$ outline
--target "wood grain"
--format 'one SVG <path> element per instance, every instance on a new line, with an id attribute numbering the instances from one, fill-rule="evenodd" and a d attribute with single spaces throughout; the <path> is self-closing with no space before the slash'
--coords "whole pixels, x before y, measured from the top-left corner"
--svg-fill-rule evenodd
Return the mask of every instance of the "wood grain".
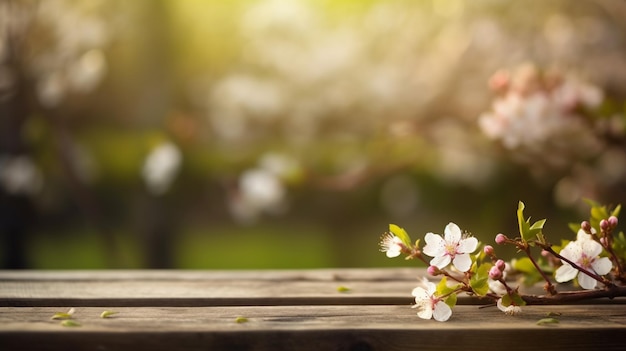
<path id="1" fill-rule="evenodd" d="M 74 270 L 70 271 L 58 270 L 0 270 L 0 281 L 43 281 L 47 280 L 56 281 L 118 281 L 122 280 L 143 281 L 157 281 L 206 280 L 217 281 L 221 280 L 278 281 L 403 281 L 416 282 L 419 277 L 428 276 L 425 268 L 377 268 L 359 269 L 345 268 L 342 269 L 265 270 L 213 270 L 209 271 L 187 270 Z"/>
<path id="2" fill-rule="evenodd" d="M 460 298 L 450 321 L 443 323 L 418 318 L 412 308 L 411 291 L 425 271 L 417 269 L 340 269 L 336 270 L 268 271 L 0 271 L 0 350 L 280 350 L 441 350 L 462 349 L 499 350 L 556 349 L 579 350 L 623 350 L 626 343 L 626 306 L 623 301 L 595 300 L 576 305 L 554 306 L 525 306 L 521 316 L 507 316 L 492 306 L 477 305 L 480 301 L 467 297 Z M 54 313 L 67 311 L 71 306 L 77 309 L 72 319 L 81 326 L 67 328 L 51 318 Z M 536 325 L 550 312 L 558 314 L 559 324 Z M 104 309 L 119 312 L 111 318 L 99 318 Z M 236 323 L 236 317 L 247 317 L 246 323 Z M 348 292 L 337 291 L 339 286 L 349 288 Z"/>
<path id="3" fill-rule="evenodd" d="M 445 323 L 419 319 L 411 308 L 407 306 L 249 306 L 178 308 L 118 308 L 114 318 L 104 319 L 98 317 L 103 309 L 96 307 L 78 308 L 74 319 L 81 325 L 77 327 L 64 327 L 49 318 L 59 309 L 44 307 L 0 308 L 0 344 L 11 349 L 54 349 L 60 345 L 69 350 L 128 350 L 145 349 L 158 350 L 181 349 L 249 349 L 270 350 L 287 349 L 310 350 L 328 349 L 343 350 L 382 350 L 431 349 L 435 350 L 466 349 L 504 349 L 508 350 L 561 348 L 571 350 L 622 350 L 626 342 L 626 309 L 605 305 L 589 308 L 585 306 L 531 306 L 521 316 L 507 316 L 494 308 L 481 309 L 477 306 L 456 306 L 451 320 Z M 540 326 L 535 323 L 549 312 L 561 314 L 558 325 Z M 235 323 L 237 316 L 246 316 L 248 323 Z"/>

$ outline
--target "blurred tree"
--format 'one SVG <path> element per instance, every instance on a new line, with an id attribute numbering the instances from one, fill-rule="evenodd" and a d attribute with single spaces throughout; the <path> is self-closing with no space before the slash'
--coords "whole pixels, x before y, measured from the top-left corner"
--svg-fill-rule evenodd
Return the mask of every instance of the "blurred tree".
<path id="1" fill-rule="evenodd" d="M 138 1 L 0 0 L 0 175 L 4 258 L 13 266 L 25 266 L 22 252 L 30 225 L 39 238 L 55 230 L 83 234 L 97 229 L 109 267 L 125 266 L 120 241 L 140 247 L 134 255 L 143 267 L 177 267 L 178 242 L 221 242 L 223 232 L 237 245 L 236 228 L 253 234 L 256 224 L 316 229 L 301 231 L 322 236 L 317 243 L 335 242 L 329 265 L 357 265 L 367 236 L 374 243 L 389 220 L 435 231 L 451 220 L 478 233 L 504 230 L 520 198 L 543 216 L 565 217 L 583 195 L 604 202 L 618 202 L 625 192 L 626 158 L 623 144 L 626 46 L 623 16 L 626 6 L 620 1 L 573 2 L 564 0 L 504 2 L 485 0 L 469 2 L 450 0 L 334 1 L 326 0 Z M 533 95 L 510 89 L 497 91 L 493 101 L 486 83 L 493 72 L 511 72 L 527 61 L 541 73 L 534 80 L 550 86 L 542 73 L 560 71 L 560 82 Z M 557 95 L 593 103 L 561 104 Z M 355 249 L 346 254 L 346 242 Z"/>

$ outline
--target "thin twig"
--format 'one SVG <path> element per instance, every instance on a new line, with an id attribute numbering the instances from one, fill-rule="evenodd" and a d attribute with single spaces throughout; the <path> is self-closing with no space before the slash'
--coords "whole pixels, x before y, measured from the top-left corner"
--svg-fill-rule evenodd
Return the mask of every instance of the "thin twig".
<path id="1" fill-rule="evenodd" d="M 524 251 L 536 269 L 546 282 L 545 290 L 550 294 L 553 295 L 557 293 L 557 292 L 554 286 L 543 270 L 540 268 L 538 264 L 532 256 L 530 252 L 530 249 L 527 245 L 524 249 Z"/>
<path id="2" fill-rule="evenodd" d="M 540 305 L 563 304 L 586 300 L 590 299 L 605 298 L 613 299 L 613 298 L 626 296 L 626 286 L 620 286 L 612 285 L 602 289 L 588 290 L 563 292 L 553 295 L 521 295 L 522 299 L 528 304 L 535 305 Z"/>

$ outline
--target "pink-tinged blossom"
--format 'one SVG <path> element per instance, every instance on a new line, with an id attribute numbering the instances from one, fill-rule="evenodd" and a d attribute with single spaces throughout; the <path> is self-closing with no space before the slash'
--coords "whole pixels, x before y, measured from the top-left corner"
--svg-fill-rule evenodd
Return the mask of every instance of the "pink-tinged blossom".
<path id="1" fill-rule="evenodd" d="M 608 230 L 610 226 L 609 222 L 605 219 L 602 219 L 599 224 L 600 228 L 604 231 L 606 231 Z"/>
<path id="2" fill-rule="evenodd" d="M 502 272 L 497 266 L 493 266 L 489 271 L 489 278 L 496 280 L 500 279 L 502 276 Z"/>
<path id="3" fill-rule="evenodd" d="M 498 295 L 504 295 L 508 293 L 506 286 L 499 280 L 495 280 L 489 277 L 488 281 L 489 289 L 493 292 Z M 504 262 L 504 268 L 499 270 L 501 273 L 501 279 L 506 280 L 508 275 L 511 270 L 511 264 Z M 495 266 L 491 268 L 496 268 L 499 266 Z M 491 269 L 490 272 L 491 274 Z"/>
<path id="4" fill-rule="evenodd" d="M 379 244 L 381 252 L 385 252 L 387 257 L 392 258 L 399 256 L 401 252 L 404 247 L 404 245 L 401 239 L 391 233 L 387 232 L 382 236 Z"/>
<path id="5" fill-rule="evenodd" d="M 448 320 L 452 313 L 451 308 L 440 298 L 435 296 L 436 290 L 436 285 L 424 278 L 419 286 L 413 290 L 412 294 L 415 298 L 416 304 L 411 307 L 418 309 L 417 315 L 423 319 L 429 319 L 433 318 L 438 321 L 443 322 Z"/>
<path id="6" fill-rule="evenodd" d="M 490 255 L 490 256 L 494 254 L 494 248 L 490 245 L 485 245 L 483 250 L 485 254 Z"/>
<path id="7" fill-rule="evenodd" d="M 451 222 L 445 228 L 444 233 L 444 237 L 438 234 L 431 233 L 427 233 L 425 237 L 426 246 L 422 250 L 427 255 L 433 257 L 430 264 L 442 269 L 452 263 L 456 269 L 462 272 L 468 271 L 471 267 L 472 261 L 469 254 L 475 251 L 478 245 L 478 241 L 476 238 L 463 235 L 459 227 L 455 224 Z"/>
<path id="8" fill-rule="evenodd" d="M 582 221 L 584 222 L 581 222 L 581 228 L 584 232 L 589 233 L 591 233 L 593 229 L 590 223 L 591 222 L 586 221 Z"/>
<path id="9" fill-rule="evenodd" d="M 599 256 L 602 251 L 602 246 L 597 242 L 591 239 L 591 235 L 587 234 L 581 229 L 578 233 L 577 240 L 569 243 L 561 250 L 560 255 L 576 264 L 583 269 L 589 272 L 599 275 L 604 275 L 610 272 L 612 268 L 612 263 L 609 258 Z M 594 289 L 597 284 L 597 280 L 573 267 L 568 263 L 562 260 L 563 265 L 557 269 L 555 276 L 556 282 L 567 282 L 577 277 L 581 287 L 585 289 Z"/>
<path id="10" fill-rule="evenodd" d="M 433 265 L 429 266 L 427 270 L 428 274 L 432 276 L 436 276 L 436 275 L 440 274 L 440 269 L 435 266 L 431 266 Z"/>
<path id="11" fill-rule="evenodd" d="M 600 138 L 589 130 L 596 126 L 591 126 L 583 111 L 599 107 L 604 99 L 603 92 L 597 87 L 581 80 L 572 74 L 567 74 L 553 70 L 541 71 L 537 66 L 525 64 L 509 72 L 499 72 L 490 80 L 490 85 L 497 95 L 493 102 L 490 110 L 480 115 L 478 124 L 483 133 L 489 138 L 497 141 L 510 151 L 515 159 L 524 162 L 540 160 L 548 167 L 559 169 L 566 167 L 576 160 L 598 155 L 603 150 Z"/>
<path id="12" fill-rule="evenodd" d="M 495 238 L 495 242 L 500 245 L 501 245 L 507 242 L 508 239 L 504 234 L 500 233 L 498 234 L 497 234 Z"/>
<path id="13" fill-rule="evenodd" d="M 611 228 L 615 228 L 617 226 L 618 222 L 618 218 L 615 216 L 610 216 L 608 220 L 609 224 Z"/>

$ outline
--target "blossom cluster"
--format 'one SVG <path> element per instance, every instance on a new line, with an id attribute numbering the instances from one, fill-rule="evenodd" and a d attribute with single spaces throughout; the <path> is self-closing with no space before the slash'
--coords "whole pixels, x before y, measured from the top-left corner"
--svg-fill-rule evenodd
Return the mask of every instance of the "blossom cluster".
<path id="1" fill-rule="evenodd" d="M 443 236 L 429 232 L 424 237 L 425 246 L 420 247 L 420 239 L 413 243 L 405 230 L 392 224 L 381 239 L 380 250 L 391 258 L 405 254 L 407 259 L 418 259 L 428 265 L 427 274 L 442 277 L 438 285 L 423 277 L 412 293 L 419 318 L 447 321 L 451 316 L 459 294 L 467 294 L 492 301 L 506 315 L 515 315 L 522 312 L 522 307 L 528 304 L 560 303 L 581 300 L 587 298 L 626 296 L 626 276 L 623 272 L 623 266 L 626 261 L 626 238 L 623 232 L 616 234 L 620 205 L 611 211 L 595 202 L 589 201 L 592 207 L 590 220 L 569 226 L 577 232 L 575 241 L 562 240 L 562 246 L 550 245 L 543 232 L 545 219 L 532 223 L 523 215 L 524 205 L 521 201 L 517 211 L 520 232 L 518 237 L 511 238 L 503 233 L 496 234 L 495 243 L 499 245 L 513 245 L 527 257 L 508 263 L 498 257 L 493 246 L 487 244 L 475 254 L 481 243 L 469 233 L 462 231 L 457 224 L 451 222 L 445 227 Z M 512 272 L 521 275 L 527 283 L 535 283 L 531 276 L 538 276 L 545 281 L 546 296 L 526 295 L 519 292 L 519 286 L 513 287 L 509 276 Z M 565 293 L 557 291 L 556 284 L 573 281 L 582 289 Z M 536 259 L 530 250 L 535 247 L 542 249 L 542 255 Z"/>
<path id="2" fill-rule="evenodd" d="M 621 143 L 626 133 L 623 104 L 602 87 L 597 80 L 586 80 L 592 76 L 581 69 L 565 71 L 561 68 L 540 67 L 532 62 L 508 69 L 500 69 L 489 79 L 489 86 L 494 95 L 489 111 L 478 114 L 477 123 L 483 135 L 499 145 L 505 159 L 524 166 L 533 177 L 544 180 L 555 181 L 554 197 L 557 204 L 564 207 L 577 207 L 581 210 L 579 198 L 595 198 L 619 185 L 626 174 L 626 153 Z"/>
<path id="3" fill-rule="evenodd" d="M 490 81 L 490 88 L 498 94 L 492 105 L 492 110 L 481 115 L 479 119 L 479 125 L 484 134 L 491 139 L 499 140 L 506 149 L 515 151 L 518 157 L 539 158 L 548 165 L 557 168 L 570 164 L 571 160 L 579 159 L 595 155 L 601 150 L 602 144 L 601 139 L 592 132 L 594 127 L 587 117 L 588 112 L 598 108 L 604 99 L 602 90 L 595 86 L 585 82 L 571 74 L 567 75 L 557 71 L 543 72 L 530 63 L 519 67 L 512 72 L 502 70 L 495 73 Z"/>

